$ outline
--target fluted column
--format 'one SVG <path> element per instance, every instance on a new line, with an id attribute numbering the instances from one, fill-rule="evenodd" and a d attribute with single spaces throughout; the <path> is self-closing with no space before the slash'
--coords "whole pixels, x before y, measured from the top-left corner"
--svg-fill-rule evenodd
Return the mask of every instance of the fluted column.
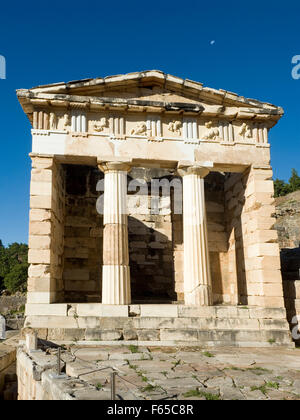
<path id="1" fill-rule="evenodd" d="M 178 170 L 183 179 L 183 218 L 184 240 L 184 290 L 185 304 L 190 305 L 207 306 L 212 304 L 212 295 L 208 245 L 204 185 L 204 178 L 210 172 L 206 167 L 190 166 Z"/>
<path id="2" fill-rule="evenodd" d="M 102 294 L 102 304 L 112 304 L 125 305 L 131 303 L 130 276 L 128 242 L 128 227 L 127 204 L 127 174 L 130 169 L 128 164 L 120 162 L 107 162 L 99 164 L 99 168 L 105 173 L 104 184 L 104 223 L 103 246 Z"/>

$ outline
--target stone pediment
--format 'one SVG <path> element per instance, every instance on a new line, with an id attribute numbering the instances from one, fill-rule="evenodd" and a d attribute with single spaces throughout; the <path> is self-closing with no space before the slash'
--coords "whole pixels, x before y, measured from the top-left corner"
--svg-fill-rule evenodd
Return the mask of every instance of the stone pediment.
<path id="1" fill-rule="evenodd" d="M 204 87 L 202 83 L 186 80 L 155 70 L 108 77 L 104 78 L 89 79 L 41 86 L 27 90 L 18 90 L 17 95 L 26 113 L 31 114 L 34 105 L 47 106 L 65 106 L 71 104 L 88 107 L 95 110 L 111 106 L 115 109 L 124 110 L 149 111 L 149 107 L 155 112 L 189 112 L 214 117 L 250 119 L 270 120 L 276 122 L 283 114 L 282 108 L 266 103 L 240 96 L 231 92 Z"/>

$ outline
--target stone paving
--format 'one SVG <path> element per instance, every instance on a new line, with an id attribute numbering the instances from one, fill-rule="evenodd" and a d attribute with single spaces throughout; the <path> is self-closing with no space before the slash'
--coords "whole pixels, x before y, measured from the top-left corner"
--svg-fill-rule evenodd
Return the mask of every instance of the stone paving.
<path id="1" fill-rule="evenodd" d="M 89 348 L 72 346 L 62 355 L 66 363 L 66 374 L 89 384 L 94 388 L 94 392 L 76 390 L 77 398 L 86 399 L 110 399 L 110 376 L 113 367 L 118 373 L 116 381 L 118 398 L 126 400 L 234 400 L 300 400 L 300 349 L 291 350 L 277 349 L 238 349 L 226 348 L 207 351 L 199 348 L 138 348 L 134 346 L 124 347 L 105 347 Z"/>

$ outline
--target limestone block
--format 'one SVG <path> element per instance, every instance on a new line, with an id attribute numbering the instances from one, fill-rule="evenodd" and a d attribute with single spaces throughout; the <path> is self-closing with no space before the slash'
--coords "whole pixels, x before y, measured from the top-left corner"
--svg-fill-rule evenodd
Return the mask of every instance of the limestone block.
<path id="1" fill-rule="evenodd" d="M 26 310 L 26 316 L 67 316 L 67 304 L 27 304 L 26 307 L 25 312 Z"/>
<path id="2" fill-rule="evenodd" d="M 261 230 L 259 231 L 251 232 L 249 236 L 248 238 L 247 236 L 247 242 L 252 244 L 259 243 L 277 243 L 278 241 L 278 235 L 276 230 Z"/>
<path id="3" fill-rule="evenodd" d="M 27 293 L 27 303 L 30 304 L 50 304 L 54 302 L 55 302 L 56 294 L 57 293 L 49 291 L 43 292 L 33 291 Z"/>
<path id="4" fill-rule="evenodd" d="M 251 271 L 247 271 L 247 280 L 249 284 L 254 283 L 270 283 L 274 285 L 274 286 L 279 284 L 282 288 L 282 282 L 281 271 L 279 270 L 253 270 Z"/>
<path id="5" fill-rule="evenodd" d="M 50 210 L 40 209 L 31 209 L 30 212 L 30 220 L 31 222 L 38 221 L 36 222 L 50 221 L 52 216 L 52 212 Z"/>
<path id="6" fill-rule="evenodd" d="M 5 319 L 1 314 L 0 317 L 0 340 L 5 340 L 6 338 L 6 323 Z"/>
<path id="7" fill-rule="evenodd" d="M 265 243 L 261 244 L 257 244 L 251 245 L 247 247 L 247 257 L 250 258 L 254 257 L 271 256 L 278 256 L 279 258 L 279 247 L 277 243 Z"/>
<path id="8" fill-rule="evenodd" d="M 263 307 L 270 308 L 284 308 L 284 301 L 283 297 L 279 297 L 257 296 L 248 296 L 248 305 L 253 306 Z"/>
<path id="9" fill-rule="evenodd" d="M 264 256 L 260 257 L 256 257 L 250 258 L 245 259 L 245 266 L 247 271 L 254 270 L 271 270 L 269 271 L 279 270 L 281 267 L 280 263 L 280 259 L 278 256 L 272 257 L 274 256 Z"/>
<path id="10" fill-rule="evenodd" d="M 273 170 L 270 168 L 265 169 L 261 169 L 253 168 L 250 174 L 248 179 L 249 181 L 256 180 L 272 180 L 273 174 Z"/>
<path id="11" fill-rule="evenodd" d="M 160 330 L 150 329 L 147 329 L 143 330 L 138 330 L 137 332 L 139 341 L 159 341 L 160 339 Z"/>
<path id="12" fill-rule="evenodd" d="M 29 248 L 32 249 L 50 249 L 51 243 L 51 236 L 49 235 L 30 235 L 29 238 Z"/>
<path id="13" fill-rule="evenodd" d="M 25 340 L 26 344 L 26 348 L 28 352 L 37 350 L 37 333 L 34 331 L 30 331 L 32 332 L 28 332 L 27 331 Z"/>
<path id="14" fill-rule="evenodd" d="M 141 305 L 141 317 L 178 317 L 178 307 L 177 305 L 173 305 L 159 304 L 150 305 L 144 304 L 146 305 Z"/>
<path id="15" fill-rule="evenodd" d="M 68 341 L 77 341 L 84 340 L 86 330 L 82 328 L 65 328 L 67 329 L 59 328 L 52 328 L 48 330 L 48 335 L 47 339 L 51 341 L 51 340 Z"/>
<path id="16" fill-rule="evenodd" d="M 121 331 L 113 330 L 98 331 L 93 329 L 88 329 L 86 330 L 85 339 L 87 341 L 94 341 L 98 340 L 103 341 L 118 341 L 122 339 L 122 333 Z"/>
<path id="17" fill-rule="evenodd" d="M 45 196 L 35 196 L 31 195 L 30 198 L 30 208 L 33 209 L 52 209 L 52 197 L 51 195 Z"/>
<path id="18" fill-rule="evenodd" d="M 283 289 L 282 282 L 275 284 L 269 284 L 264 283 L 263 286 L 264 292 L 264 296 L 269 297 L 282 297 L 283 295 Z"/>
<path id="19" fill-rule="evenodd" d="M 96 248 L 96 242 L 95 238 L 90 238 L 74 237 L 66 237 L 64 243 L 66 248 L 67 247 L 74 248 L 81 247 L 85 247 L 90 249 L 92 248 Z"/>
<path id="20" fill-rule="evenodd" d="M 96 282 L 97 281 L 91 280 L 92 281 L 83 280 L 85 281 L 79 280 L 65 280 L 65 290 L 67 291 L 80 292 L 96 292 L 98 288 Z"/>
<path id="21" fill-rule="evenodd" d="M 32 167 L 38 169 L 52 169 L 52 168 L 54 164 L 53 158 L 43 157 L 32 157 Z"/>
<path id="22" fill-rule="evenodd" d="M 37 314 L 39 315 L 27 315 L 26 321 L 25 323 L 25 327 L 30 327 L 35 329 L 39 329 L 62 328 L 62 329 L 69 328 L 74 328 L 74 329 L 78 328 L 78 324 L 76 319 L 69 317 L 65 316 L 47 315 L 49 316 Z M 48 305 L 51 306 L 53 305 Z"/>
<path id="23" fill-rule="evenodd" d="M 269 331 L 273 330 L 278 331 L 282 330 L 285 331 L 289 331 L 289 327 L 286 319 L 261 319 L 259 320 L 260 328 L 261 330 L 265 330 Z"/>
<path id="24" fill-rule="evenodd" d="M 248 283 L 247 286 L 247 291 L 249 296 L 261 296 L 278 297 L 283 296 L 283 290 L 282 285 L 281 283 L 275 284 L 254 283 Z"/>
<path id="25" fill-rule="evenodd" d="M 130 341 L 137 340 L 138 338 L 137 331 L 133 329 L 125 329 L 123 332 L 123 337 L 125 341 Z"/>
<path id="26" fill-rule="evenodd" d="M 77 281 L 75 280 L 88 281 L 90 278 L 90 273 L 88 269 L 65 269 L 64 271 L 63 278 L 66 280 L 70 280 Z"/>
<path id="27" fill-rule="evenodd" d="M 77 315 L 81 317 L 97 316 L 100 317 L 128 317 L 129 309 L 127 305 L 106 305 L 94 303 L 87 304 L 77 304 Z"/>
<path id="28" fill-rule="evenodd" d="M 50 250 L 34 249 L 29 249 L 28 256 L 28 263 L 31 264 L 50 264 L 51 262 L 51 252 Z"/>
<path id="29" fill-rule="evenodd" d="M 268 230 L 273 229 L 276 222 L 276 219 L 272 217 L 256 217 L 249 220 L 249 222 L 247 224 L 247 231 L 249 232 L 253 232 L 259 230 Z"/>
<path id="30" fill-rule="evenodd" d="M 38 182 L 32 181 L 30 185 L 30 194 L 33 196 L 51 196 L 52 194 L 52 190 L 53 186 L 51 182 Z"/>
<path id="31" fill-rule="evenodd" d="M 53 171 L 48 169 L 32 169 L 31 174 L 31 181 L 36 182 L 47 182 L 51 183 L 53 178 Z"/>
<path id="32" fill-rule="evenodd" d="M 51 274 L 51 270 L 50 265 L 36 264 L 32 264 L 29 266 L 28 273 L 29 277 L 36 278 L 50 278 Z"/>
<path id="33" fill-rule="evenodd" d="M 65 258 L 69 258 L 88 259 L 89 257 L 89 249 L 85 247 L 78 247 L 74 248 L 65 248 L 64 250 L 64 254 Z"/>
<path id="34" fill-rule="evenodd" d="M 55 288 L 55 279 L 51 278 L 30 278 L 29 276 L 27 284 L 27 291 L 30 292 L 49 292 Z"/>
<path id="35" fill-rule="evenodd" d="M 215 309 L 216 317 L 221 319 L 226 318 L 237 318 L 246 319 L 250 318 L 249 310 L 236 307 L 237 306 L 216 306 Z"/>
<path id="36" fill-rule="evenodd" d="M 160 337 L 161 341 L 187 341 L 189 342 L 198 341 L 198 330 L 186 329 L 187 330 L 177 329 L 161 329 L 160 332 Z"/>
<path id="37" fill-rule="evenodd" d="M 211 306 L 207 307 L 203 306 L 200 307 L 194 306 L 179 305 L 178 308 L 178 316 L 181 318 L 199 317 L 204 318 L 214 317 L 216 314 L 216 308 L 215 306 Z"/>
<path id="38" fill-rule="evenodd" d="M 52 225 L 50 221 L 46 221 L 42 222 L 30 222 L 29 227 L 29 234 L 32 235 L 51 235 Z"/>
<path id="39" fill-rule="evenodd" d="M 273 194 L 274 192 L 274 184 L 272 180 L 253 180 L 248 183 L 245 193 L 245 197 L 248 197 L 253 194 L 258 193 L 269 193 Z"/>
<path id="40" fill-rule="evenodd" d="M 80 227 L 87 227 L 96 228 L 97 226 L 96 221 L 94 221 L 89 218 L 84 217 L 80 216 L 73 216 L 67 215 L 65 221 L 65 226 Z"/>

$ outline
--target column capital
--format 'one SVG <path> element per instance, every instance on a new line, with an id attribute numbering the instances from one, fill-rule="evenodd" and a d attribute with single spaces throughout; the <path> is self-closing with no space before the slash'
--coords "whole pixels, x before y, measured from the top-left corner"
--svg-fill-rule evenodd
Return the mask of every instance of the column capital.
<path id="1" fill-rule="evenodd" d="M 102 172 L 106 173 L 119 171 L 123 171 L 128 172 L 131 170 L 132 166 L 131 161 L 118 161 L 114 160 L 104 161 L 98 160 L 98 167 Z"/>
<path id="2" fill-rule="evenodd" d="M 178 169 L 177 171 L 180 176 L 183 177 L 187 175 L 198 175 L 202 178 L 204 178 L 209 174 L 210 170 L 209 168 L 201 166 L 196 165 L 193 165 L 189 166 L 184 166 L 178 167 Z"/>

